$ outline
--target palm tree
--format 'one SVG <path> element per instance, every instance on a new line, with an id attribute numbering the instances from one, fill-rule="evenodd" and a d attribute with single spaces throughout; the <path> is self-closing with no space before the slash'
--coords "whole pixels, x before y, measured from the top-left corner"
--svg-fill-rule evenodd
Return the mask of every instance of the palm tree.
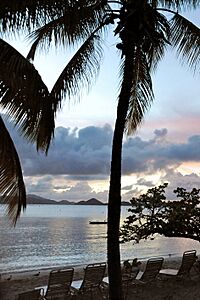
<path id="1" fill-rule="evenodd" d="M 47 0 L 30 1 L 26 0 L 21 3 L 2 0 L 0 6 L 1 30 L 6 33 L 20 31 L 28 31 L 33 42 L 27 60 L 33 60 L 37 49 L 48 49 L 50 44 L 78 47 L 74 55 L 68 63 L 59 77 L 47 98 L 53 107 L 54 114 L 58 111 L 64 98 L 77 95 L 81 88 L 88 86 L 99 68 L 99 63 L 102 52 L 101 43 L 104 37 L 105 30 L 108 26 L 118 38 L 120 42 L 116 45 L 121 55 L 121 87 L 118 99 L 117 115 L 113 139 L 109 195 L 108 204 L 108 240 L 107 244 L 108 254 L 109 296 L 111 300 L 122 300 L 119 237 L 119 232 L 121 201 L 121 169 L 122 143 L 124 132 L 129 134 L 134 132 L 143 119 L 154 98 L 151 74 L 163 56 L 167 47 L 173 46 L 184 61 L 185 59 L 190 67 L 196 67 L 199 61 L 200 53 L 200 29 L 182 15 L 182 11 L 193 8 L 198 8 L 199 0 L 117 0 L 109 1 L 105 0 L 69 1 L 61 0 L 57 1 Z M 48 135 L 52 136 L 52 127 Z M 16 110 L 19 103 L 16 103 Z"/>
<path id="2" fill-rule="evenodd" d="M 54 132 L 54 111 L 50 101 L 48 101 L 49 93 L 47 88 L 42 81 L 37 71 L 31 63 L 26 59 L 10 45 L 6 42 L 0 39 L 0 64 L 1 68 L 0 75 L 0 100 L 1 108 L 11 117 L 13 122 L 22 135 L 24 135 L 28 140 L 37 144 L 37 149 L 47 152 Z M 8 204 L 8 214 L 11 218 L 14 224 L 15 224 L 21 212 L 21 209 L 26 207 L 26 194 L 20 162 L 15 146 L 5 125 L 3 118 L 0 115 L 0 130 L 1 134 L 0 153 L 0 191 L 4 202 Z"/>

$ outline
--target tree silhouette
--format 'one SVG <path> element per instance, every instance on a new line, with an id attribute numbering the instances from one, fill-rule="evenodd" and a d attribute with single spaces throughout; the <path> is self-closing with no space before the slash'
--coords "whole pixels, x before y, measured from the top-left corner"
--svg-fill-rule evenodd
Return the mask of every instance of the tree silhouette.
<path id="1" fill-rule="evenodd" d="M 176 200 L 166 200 L 165 193 L 165 188 L 167 187 L 167 183 L 148 190 L 147 193 L 143 194 L 138 198 L 132 198 L 131 201 L 132 208 L 128 210 L 131 214 L 125 220 L 120 232 L 121 239 L 122 243 L 132 241 L 137 244 L 140 240 L 153 239 L 158 235 L 162 235 L 168 237 L 178 237 L 187 238 L 200 241 L 200 194 L 200 189 L 193 188 L 189 193 L 186 189 L 178 187 L 174 192 L 178 199 Z"/>

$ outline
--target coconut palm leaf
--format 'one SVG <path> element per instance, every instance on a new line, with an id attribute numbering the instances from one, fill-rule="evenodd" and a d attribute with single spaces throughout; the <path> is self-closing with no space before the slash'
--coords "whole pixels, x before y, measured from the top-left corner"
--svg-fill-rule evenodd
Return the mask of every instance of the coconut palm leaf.
<path id="1" fill-rule="evenodd" d="M 98 73 L 102 54 L 102 49 L 100 45 L 100 37 L 94 33 L 86 40 L 76 53 L 71 59 L 59 77 L 52 89 L 51 94 L 53 98 L 57 99 L 57 104 L 61 103 L 61 100 L 67 96 L 70 97 L 79 95 L 80 92 L 83 87 L 89 88 Z"/>
<path id="2" fill-rule="evenodd" d="M 133 133 L 141 123 L 147 110 L 148 110 L 152 102 L 154 97 L 151 77 L 150 73 L 150 69 L 148 61 L 146 60 L 146 56 L 141 49 L 142 48 L 136 47 L 134 55 L 134 61 L 132 71 L 132 85 L 131 96 L 129 102 L 129 106 L 127 114 L 125 131 L 129 134 Z M 121 72 L 123 73 L 123 64 Z"/>
<path id="3" fill-rule="evenodd" d="M 50 22 L 65 16 L 65 22 L 69 24 L 69 21 L 73 26 L 73 23 L 78 24 L 77 19 L 79 17 L 79 23 L 80 28 L 85 24 L 84 20 L 87 21 L 88 27 L 93 27 L 101 16 L 101 19 L 105 14 L 105 10 L 110 8 L 106 1 L 98 1 L 94 2 L 93 0 L 69 1 L 61 0 L 57 2 L 51 0 L 47 1 L 43 0 L 35 1 L 24 1 L 21 3 L 10 1 L 7 2 L 3 0 L 0 4 L 0 27 L 1 31 L 8 33 L 16 32 L 16 30 L 30 31 L 38 27 L 40 27 Z"/>
<path id="4" fill-rule="evenodd" d="M 71 6 L 68 6 L 63 15 L 51 21 L 30 34 L 28 38 L 32 40 L 33 42 L 32 46 L 28 54 L 27 59 L 34 59 L 36 49 L 40 46 L 41 49 L 48 49 L 52 41 L 56 46 L 61 44 L 65 46 L 68 45 L 72 46 L 79 41 L 84 42 L 93 31 L 100 26 L 104 19 L 105 14 L 105 10 L 108 6 L 103 6 L 101 1 L 95 5 L 85 6 L 80 6 L 80 0 L 79 2 L 75 2 L 75 4 Z"/>
<path id="5" fill-rule="evenodd" d="M 143 42 L 142 47 L 145 54 L 150 69 L 154 70 L 155 69 L 157 65 L 163 57 L 167 46 L 170 45 L 170 24 L 165 16 L 154 9 L 152 10 L 151 8 L 151 18 L 149 18 L 149 15 L 145 20 L 145 33 L 143 36 Z"/>
<path id="6" fill-rule="evenodd" d="M 4 203 L 8 204 L 8 207 L 7 211 L 9 216 L 13 222 L 15 224 L 21 212 L 22 207 L 24 210 L 26 206 L 26 195 L 20 163 L 19 158 L 12 140 L 0 115 L 0 130 L 1 134 L 0 151 L 0 194 L 2 199 Z"/>
<path id="7" fill-rule="evenodd" d="M 196 68 L 196 67 L 200 62 L 200 29 L 188 20 L 182 16 L 178 14 L 176 14 L 172 19 L 171 24 L 172 22 L 171 29 L 171 40 L 172 44 L 176 47 L 180 57 L 188 63 L 190 67 Z"/>
<path id="8" fill-rule="evenodd" d="M 0 3 L 0 27 L 1 31 L 5 32 L 14 32 L 17 30 L 23 30 L 28 29 L 28 31 L 41 25 L 49 21 L 56 16 L 61 16 L 67 4 L 65 0 L 59 0 L 59 3 L 52 0 L 47 1 L 43 0 L 34 1 L 34 0 L 17 1 L 7 0 L 9 1 L 2 0 Z"/>
<path id="9" fill-rule="evenodd" d="M 154 1 L 151 1 L 155 3 L 156 1 L 156 7 L 162 6 L 162 7 L 171 9 L 176 10 L 182 11 L 186 9 L 197 8 L 199 6 L 200 2 L 199 0 L 175 0 L 177 1 L 171 0 L 158 0 Z"/>
<path id="10" fill-rule="evenodd" d="M 53 98 L 49 96 L 48 90 L 34 66 L 16 50 L 0 38 L 0 64 L 1 68 L 0 75 L 0 106 L 5 109 L 9 116 L 13 118 L 15 123 L 22 134 L 28 138 L 32 142 L 37 142 L 37 148 L 47 151 L 53 135 L 54 127 L 54 116 L 55 110 Z"/>

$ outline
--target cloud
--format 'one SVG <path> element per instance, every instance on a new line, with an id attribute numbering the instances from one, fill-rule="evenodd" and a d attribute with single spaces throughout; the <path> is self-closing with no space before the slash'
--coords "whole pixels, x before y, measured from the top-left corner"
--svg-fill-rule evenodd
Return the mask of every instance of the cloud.
<path id="1" fill-rule="evenodd" d="M 183 187 L 190 191 L 194 188 L 200 189 L 200 176 L 197 174 L 193 173 L 186 175 L 181 174 L 181 173 L 174 170 L 168 170 L 165 175 L 165 176 L 162 177 L 162 182 L 169 182 L 168 188 L 166 189 L 167 193 L 166 192 L 167 199 L 176 199 L 176 195 L 172 192 L 178 187 Z"/>
<path id="2" fill-rule="evenodd" d="M 155 138 L 145 141 L 138 137 L 134 138 L 130 138 L 124 145 L 124 157 L 123 164 L 124 172 L 129 174 L 137 172 L 138 173 L 147 172 L 145 173 L 155 172 L 161 170 L 165 170 L 169 168 L 176 168 L 185 162 L 200 162 L 200 135 L 196 135 L 189 137 L 187 141 L 183 143 L 174 143 L 167 141 L 167 136 L 166 131 L 159 131 L 155 130 Z"/>
<path id="3" fill-rule="evenodd" d="M 137 185 L 139 185 L 149 187 L 149 188 L 154 186 L 153 182 L 145 179 L 146 178 L 139 178 L 137 181 Z"/>
<path id="4" fill-rule="evenodd" d="M 20 158 L 25 176 L 52 175 L 70 175 L 73 177 L 87 177 L 94 175 L 107 177 L 110 169 L 110 161 L 112 137 L 113 132 L 111 126 L 107 125 L 101 127 L 90 126 L 79 130 L 76 128 L 72 130 L 70 128 L 58 127 L 55 131 L 55 138 L 46 157 L 43 153 L 37 153 L 33 145 L 27 143 L 18 135 L 16 131 L 11 130 L 12 136 L 15 142 Z"/>
<path id="5" fill-rule="evenodd" d="M 142 192 L 142 189 L 140 189 L 137 187 L 133 189 L 132 189 L 127 192 L 123 194 L 122 199 L 123 197 L 123 201 L 129 201 L 134 197 L 139 197 Z"/>
<path id="6" fill-rule="evenodd" d="M 78 181 L 80 182 L 70 181 L 67 176 L 56 176 L 56 178 L 53 176 L 39 176 L 37 177 L 26 177 L 27 189 L 28 194 L 34 194 L 39 195 L 42 197 L 57 200 L 68 200 L 76 202 L 82 200 L 87 200 L 93 197 L 98 199 L 106 203 L 108 196 L 108 190 L 104 190 L 96 192 L 87 181 Z"/>
<path id="7" fill-rule="evenodd" d="M 104 127 L 90 126 L 81 129 L 75 128 L 75 129 L 60 127 L 56 128 L 55 133 L 55 137 L 47 156 L 42 153 L 37 153 L 33 145 L 26 143 L 15 131 L 11 130 L 13 138 L 18 150 L 22 164 L 23 170 L 25 176 L 57 175 L 66 175 L 70 177 L 74 180 L 78 180 L 107 179 L 110 172 L 111 148 L 113 131 L 110 125 L 106 124 Z M 139 174 L 150 174 L 158 171 L 178 168 L 182 163 L 191 161 L 196 162 L 200 162 L 200 135 L 190 136 L 186 142 L 178 143 L 168 141 L 167 128 L 155 129 L 153 138 L 145 140 L 138 136 L 125 139 L 123 146 L 122 171 L 124 175 Z"/>
<path id="8" fill-rule="evenodd" d="M 87 199 L 90 197 L 99 197 L 107 199 L 109 177 L 110 171 L 111 150 L 113 131 L 110 125 L 107 124 L 102 127 L 94 126 L 89 126 L 80 129 L 76 128 L 57 127 L 55 131 L 55 137 L 47 157 L 42 153 L 37 153 L 34 146 L 26 143 L 22 137 L 7 123 L 10 131 L 18 150 L 28 191 L 30 193 L 39 193 L 54 199 Z M 163 181 L 169 181 L 173 189 L 180 185 L 184 186 L 192 187 L 200 182 L 198 174 L 192 174 L 184 176 L 176 170 L 183 164 L 191 162 L 195 163 L 200 162 L 200 135 L 195 135 L 191 136 L 184 142 L 173 141 L 168 140 L 168 132 L 166 128 L 154 130 L 153 137 L 146 139 L 138 136 L 125 138 L 123 146 L 122 174 L 128 176 L 135 176 L 135 181 L 123 184 L 122 188 L 124 197 L 133 196 L 134 188 L 137 195 L 143 187 L 149 188 L 153 186 L 155 181 L 150 179 L 149 176 L 160 173 Z M 96 190 L 92 188 L 97 180 L 105 183 L 107 187 Z"/>
<path id="9" fill-rule="evenodd" d="M 167 130 L 168 129 L 164 128 L 160 130 L 156 129 L 154 132 L 155 136 L 158 138 L 163 138 L 167 136 Z"/>
<path id="10" fill-rule="evenodd" d="M 131 190 L 133 186 L 134 185 L 130 185 L 122 187 L 122 190 Z"/>

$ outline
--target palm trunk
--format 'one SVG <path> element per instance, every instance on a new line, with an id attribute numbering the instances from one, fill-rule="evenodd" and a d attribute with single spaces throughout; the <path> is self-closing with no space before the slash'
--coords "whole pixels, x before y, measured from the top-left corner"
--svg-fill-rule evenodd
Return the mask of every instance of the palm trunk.
<path id="1" fill-rule="evenodd" d="M 117 115 L 114 132 L 112 150 L 111 168 L 110 181 L 110 186 L 108 204 L 108 237 L 107 241 L 108 261 L 109 290 L 109 300 L 122 300 L 123 298 L 122 292 L 121 275 L 120 257 L 119 236 L 119 232 L 121 209 L 121 168 L 122 148 L 123 136 L 129 103 L 130 96 L 132 84 L 132 77 L 133 61 L 131 57 L 131 51 L 128 51 L 130 55 L 126 54 L 124 65 L 124 69 L 123 80 L 118 102 Z"/>

